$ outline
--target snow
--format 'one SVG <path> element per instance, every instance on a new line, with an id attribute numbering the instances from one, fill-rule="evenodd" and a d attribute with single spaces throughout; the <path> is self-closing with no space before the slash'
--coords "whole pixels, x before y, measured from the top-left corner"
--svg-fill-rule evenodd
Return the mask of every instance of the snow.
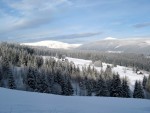
<path id="1" fill-rule="evenodd" d="M 109 53 L 123 53 L 123 51 L 106 51 Z"/>
<path id="2" fill-rule="evenodd" d="M 103 40 L 116 40 L 118 38 L 108 37 Z"/>
<path id="3" fill-rule="evenodd" d="M 149 73 L 145 71 L 139 71 L 143 73 L 144 74 L 139 74 L 134 72 L 132 68 L 130 68 L 122 66 L 117 65 L 117 67 L 115 67 L 111 70 L 114 72 L 119 74 L 121 78 L 123 78 L 127 77 L 129 81 L 130 87 L 130 88 L 133 92 L 135 81 L 138 80 L 142 81 L 144 76 L 147 76 L 148 78 L 149 74 Z"/>
<path id="4" fill-rule="evenodd" d="M 142 81 L 144 76 L 148 77 L 150 74 L 149 72 L 141 70 L 138 71 L 140 72 L 137 72 L 137 73 L 133 71 L 133 68 L 129 67 L 119 66 L 118 64 L 115 68 L 112 64 L 109 64 L 104 62 L 102 63 L 103 67 L 95 67 L 91 60 L 87 60 L 75 58 L 67 57 L 65 58 L 68 59 L 69 62 L 72 62 L 76 65 L 74 66 L 78 66 L 80 69 L 81 71 L 82 69 L 82 67 L 88 67 L 90 65 L 92 67 L 94 66 L 95 70 L 96 68 L 97 70 L 97 71 L 101 72 L 101 70 L 105 71 L 107 67 L 107 65 L 111 66 L 112 67 L 112 71 L 113 73 L 117 73 L 119 74 L 121 78 L 125 78 L 125 76 L 128 80 L 130 87 L 131 91 L 135 90 L 134 89 L 134 85 L 136 80 Z M 44 59 L 50 58 L 49 56 L 43 56 L 43 60 Z M 54 58 L 57 62 L 58 58 L 54 57 L 51 58 L 53 58 Z M 142 74 L 138 74 L 141 72 L 142 72 Z"/>
<path id="5" fill-rule="evenodd" d="M 0 113 L 149 113 L 150 111 L 150 102 L 149 100 L 141 99 L 126 99 L 120 98 L 102 97 L 91 97 L 71 96 L 62 96 L 49 94 L 39 93 L 20 91 L 12 90 L 8 89 L 0 88 Z"/>
<path id="6" fill-rule="evenodd" d="M 119 74 L 121 78 L 127 77 L 128 80 L 130 85 L 130 88 L 133 92 L 135 81 L 138 80 L 142 81 L 144 76 L 148 76 L 147 77 L 149 76 L 149 72 L 148 72 L 141 70 L 139 71 L 143 73 L 144 74 L 139 74 L 134 72 L 132 68 L 128 67 L 121 66 L 117 65 L 116 67 L 112 67 L 112 71 L 113 73 L 117 73 Z M 78 65 L 81 70 L 82 68 L 83 67 L 88 67 L 89 65 L 93 66 L 92 61 L 90 60 L 86 60 L 74 58 L 67 57 L 67 58 L 71 63 L 71 61 L 74 62 L 74 63 L 77 67 Z M 105 72 L 105 70 L 107 66 L 108 65 L 112 66 L 112 64 L 104 63 L 104 62 L 102 63 L 103 67 L 95 67 L 95 70 L 96 68 L 99 72 L 102 68 Z"/>
<path id="7" fill-rule="evenodd" d="M 67 57 L 67 58 L 69 61 L 70 63 L 71 61 L 74 62 L 75 65 L 78 66 L 88 66 L 93 62 L 90 60 L 79 59 L 75 58 Z"/>
<path id="8" fill-rule="evenodd" d="M 114 48 L 116 49 L 122 46 L 123 45 L 119 45 Z"/>
<path id="9" fill-rule="evenodd" d="M 57 41 L 47 40 L 49 41 L 43 41 L 32 43 L 22 43 L 22 45 L 35 46 L 39 46 L 51 48 L 60 49 L 65 49 L 76 48 L 80 46 L 82 44 L 70 44 Z"/>

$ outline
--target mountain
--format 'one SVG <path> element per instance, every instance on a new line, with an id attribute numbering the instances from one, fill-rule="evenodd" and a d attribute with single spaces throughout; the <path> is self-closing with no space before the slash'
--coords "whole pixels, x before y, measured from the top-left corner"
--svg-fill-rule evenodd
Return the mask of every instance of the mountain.
<path id="1" fill-rule="evenodd" d="M 94 50 L 107 52 L 116 53 L 134 53 L 150 55 L 150 39 L 118 39 L 110 37 L 107 38 L 99 41 L 93 42 L 92 42 L 84 44 L 72 44 L 56 41 L 49 40 L 45 41 L 36 42 L 32 43 L 22 43 L 22 45 L 35 46 L 45 47 L 49 48 L 60 49 L 69 49 L 86 50 Z"/>
<path id="2" fill-rule="evenodd" d="M 21 91 L 12 90 L 10 89 L 0 88 L 0 113 L 149 113 L 150 109 L 149 104 L 150 106 L 150 102 L 149 100 L 141 99 L 132 99 L 104 97 L 91 97 L 71 96 L 64 96 L 48 94 L 31 92 Z"/>
<path id="3" fill-rule="evenodd" d="M 95 50 L 102 51 L 111 52 L 118 53 L 122 52 L 129 53 L 137 53 L 148 54 L 149 56 L 150 52 L 150 39 L 120 39 L 110 38 L 106 38 L 106 39 L 94 42 L 93 42 L 79 46 L 78 49 L 85 50 Z"/>
<path id="4" fill-rule="evenodd" d="M 35 46 L 45 47 L 57 49 L 71 49 L 79 47 L 81 44 L 70 44 L 57 41 L 47 40 L 49 41 L 43 41 L 32 43 L 22 43 L 22 45 Z"/>

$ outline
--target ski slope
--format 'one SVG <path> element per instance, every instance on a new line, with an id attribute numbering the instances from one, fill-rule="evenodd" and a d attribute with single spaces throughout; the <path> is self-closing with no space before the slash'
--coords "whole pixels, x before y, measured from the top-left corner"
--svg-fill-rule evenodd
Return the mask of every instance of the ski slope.
<path id="1" fill-rule="evenodd" d="M 140 99 L 124 99 L 120 98 L 102 97 L 88 97 L 70 96 L 63 96 L 55 95 L 40 93 L 29 92 L 23 91 L 19 91 L 1 88 L 0 89 L 0 113 L 149 113 L 150 111 L 150 100 Z"/>

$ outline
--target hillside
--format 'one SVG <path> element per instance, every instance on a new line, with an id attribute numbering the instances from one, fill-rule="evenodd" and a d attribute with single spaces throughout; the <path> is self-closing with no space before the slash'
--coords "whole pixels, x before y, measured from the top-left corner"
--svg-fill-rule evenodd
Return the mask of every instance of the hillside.
<path id="1" fill-rule="evenodd" d="M 92 68 L 93 65 L 95 69 L 100 72 L 101 70 L 105 71 L 108 65 L 112 67 L 112 71 L 113 73 L 117 73 L 119 74 L 121 78 L 125 78 L 125 76 L 128 80 L 130 87 L 130 88 L 133 92 L 134 88 L 134 85 L 136 80 L 138 80 L 142 82 L 144 76 L 148 77 L 150 73 L 146 71 L 140 70 L 136 73 L 137 72 L 133 71 L 133 69 L 129 67 L 122 66 L 116 65 L 118 66 L 113 67 L 113 64 L 104 63 L 103 61 L 102 66 L 103 67 L 99 67 L 95 66 L 94 65 L 91 60 L 87 60 L 74 58 L 67 57 L 67 58 L 70 62 L 74 62 L 75 65 L 80 67 L 81 71 L 82 69 L 82 67 L 87 67 L 87 69 L 90 64 Z M 140 72 L 143 74 L 138 74 Z"/>
<path id="2" fill-rule="evenodd" d="M 65 96 L 60 96 L 48 94 L 35 93 L 31 92 L 19 91 L 1 88 L 0 89 L 0 113 L 149 113 L 150 109 L 150 102 L 149 100 L 139 99 L 128 99 L 99 97 L 83 97 L 73 96 L 75 97 L 69 96 L 71 97 Z"/>
<path id="3" fill-rule="evenodd" d="M 98 41 L 94 42 L 91 42 L 87 44 L 82 45 L 79 47 L 78 48 L 78 49 L 85 50 L 95 50 L 108 52 L 121 53 L 121 52 L 124 53 L 140 53 L 149 55 L 150 53 L 150 39 L 105 39 L 103 40 Z"/>
<path id="4" fill-rule="evenodd" d="M 85 50 L 94 50 L 107 52 L 112 53 L 133 53 L 144 54 L 149 55 L 150 53 L 150 39 L 119 39 L 111 38 L 107 38 L 99 41 L 93 42 L 92 42 L 81 44 L 72 44 L 56 41 L 49 40 L 37 42 L 29 43 L 22 43 L 22 45 L 35 46 L 40 47 L 38 46 L 43 47 L 57 49 L 68 49 Z"/>

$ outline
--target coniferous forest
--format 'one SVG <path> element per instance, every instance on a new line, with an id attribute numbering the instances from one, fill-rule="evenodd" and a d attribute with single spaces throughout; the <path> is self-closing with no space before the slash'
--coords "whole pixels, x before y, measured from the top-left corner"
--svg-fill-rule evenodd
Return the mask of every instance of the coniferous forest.
<path id="1" fill-rule="evenodd" d="M 0 86 L 2 87 L 19 90 L 34 92 L 46 93 L 62 95 L 71 96 L 75 95 L 84 96 L 101 96 L 114 97 L 118 97 L 131 98 L 129 97 L 138 98 L 145 98 L 145 92 L 150 92 L 150 78 L 144 77 L 143 81 L 136 81 L 134 91 L 130 91 L 128 80 L 125 78 L 121 79 L 118 73 L 112 73 L 111 66 L 107 66 L 106 70 L 99 72 L 92 66 L 84 67 L 80 68 L 73 63 L 68 61 L 64 56 L 79 58 L 89 59 L 94 62 L 100 60 L 103 62 L 111 63 L 115 66 L 116 65 L 131 66 L 136 70 L 141 69 L 149 71 L 150 63 L 150 59 L 145 58 L 144 55 L 128 54 L 119 54 L 99 52 L 93 51 L 95 52 L 89 51 L 79 51 L 75 50 L 74 52 L 69 50 L 53 50 L 53 49 L 30 47 L 17 44 L 13 44 L 4 42 L 0 44 Z"/>

